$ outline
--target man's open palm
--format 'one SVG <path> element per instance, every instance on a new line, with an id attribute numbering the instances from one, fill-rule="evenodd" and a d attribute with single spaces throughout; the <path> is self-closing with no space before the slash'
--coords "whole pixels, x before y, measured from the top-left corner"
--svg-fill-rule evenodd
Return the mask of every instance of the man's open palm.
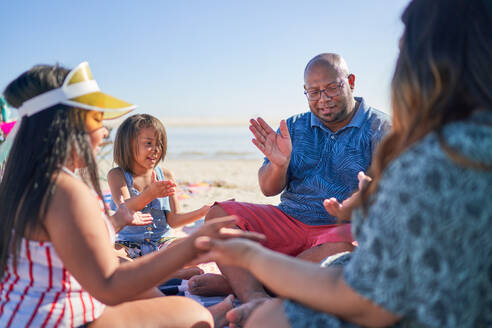
<path id="1" fill-rule="evenodd" d="M 292 149 L 292 145 L 290 135 L 287 126 L 286 121 L 282 120 L 280 123 L 280 134 L 276 133 L 260 116 L 257 120 L 251 119 L 249 128 L 255 137 L 252 141 L 263 154 L 274 164 L 281 166 L 287 165 L 289 162 Z"/>

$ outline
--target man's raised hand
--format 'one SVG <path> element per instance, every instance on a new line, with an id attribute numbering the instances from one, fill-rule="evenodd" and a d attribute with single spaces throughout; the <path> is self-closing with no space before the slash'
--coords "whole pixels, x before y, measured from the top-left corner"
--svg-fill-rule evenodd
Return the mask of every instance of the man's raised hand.
<path id="1" fill-rule="evenodd" d="M 278 166 L 285 166 L 289 163 L 292 150 L 292 144 L 286 121 L 282 120 L 280 123 L 280 134 L 276 133 L 260 116 L 257 120 L 253 119 L 250 120 L 250 125 L 249 129 L 253 133 L 255 137 L 252 141 L 255 145 L 270 161 L 272 163 Z"/>

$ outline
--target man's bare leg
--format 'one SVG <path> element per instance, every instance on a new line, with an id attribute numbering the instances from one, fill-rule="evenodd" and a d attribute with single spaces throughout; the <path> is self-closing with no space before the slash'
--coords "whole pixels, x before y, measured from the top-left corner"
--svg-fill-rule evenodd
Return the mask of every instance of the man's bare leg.
<path id="1" fill-rule="evenodd" d="M 226 318 L 226 313 L 232 309 L 234 305 L 234 296 L 232 295 L 228 295 L 223 301 L 208 308 L 214 319 L 215 326 L 213 327 L 217 328 L 221 328 L 224 327 L 228 325 L 228 322 Z"/>
<path id="2" fill-rule="evenodd" d="M 243 304 L 242 305 L 227 312 L 226 317 L 229 322 L 232 323 L 231 328 L 234 324 L 243 325 L 254 310 L 263 303 L 271 298 L 267 293 L 262 285 L 252 274 L 245 270 L 235 267 L 219 265 L 220 270 L 227 279 L 231 288 L 235 294 Z M 354 247 L 351 243 L 342 242 L 340 243 L 326 243 L 304 251 L 298 257 L 305 260 L 315 262 L 320 262 L 327 257 L 341 252 L 352 251 Z M 221 206 L 215 205 L 210 209 L 205 218 L 205 221 L 215 218 L 229 215 Z"/>
<path id="3" fill-rule="evenodd" d="M 196 295 L 205 296 L 223 296 L 228 295 L 233 293 L 233 291 L 224 275 L 220 274 L 208 273 L 192 276 L 188 281 L 188 288 L 189 292 Z"/>
<path id="4" fill-rule="evenodd" d="M 264 303 L 255 310 L 247 321 L 244 327 L 247 328 L 269 328 L 273 327 L 278 328 L 287 328 L 291 326 L 284 311 L 283 302 L 285 301 L 282 299 L 272 299 Z"/>
<path id="5" fill-rule="evenodd" d="M 242 305 L 227 312 L 226 317 L 231 324 L 243 325 L 253 310 L 267 300 L 270 299 L 263 286 L 253 275 L 246 270 L 240 268 L 229 266 L 218 265 L 221 271 L 226 278 L 235 294 L 243 304 Z M 205 218 L 205 221 L 215 218 L 230 215 L 221 207 L 215 204 L 208 212 Z"/>
<path id="6" fill-rule="evenodd" d="M 326 258 L 332 255 L 348 251 L 350 252 L 353 251 L 354 247 L 351 243 L 343 242 L 336 243 L 325 243 L 306 250 L 299 254 L 297 257 L 308 261 L 313 262 L 319 263 Z"/>

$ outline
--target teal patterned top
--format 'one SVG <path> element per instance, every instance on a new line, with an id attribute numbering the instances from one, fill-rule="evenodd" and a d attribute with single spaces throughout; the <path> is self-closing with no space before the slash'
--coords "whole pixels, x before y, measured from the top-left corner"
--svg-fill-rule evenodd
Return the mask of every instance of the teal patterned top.
<path id="1" fill-rule="evenodd" d="M 332 265 L 344 265 L 343 278 L 354 291 L 391 312 L 403 318 L 395 327 L 492 327 L 492 170 L 479 170 L 459 165 L 448 157 L 441 148 L 436 134 L 432 133 L 406 151 L 389 165 L 381 178 L 378 190 L 374 196 L 366 217 L 359 209 L 353 214 L 353 233 L 359 245 L 352 254 L 336 260 Z M 443 135 L 448 145 L 473 161 L 492 166 L 492 111 L 477 113 L 467 121 L 449 124 L 444 128 Z M 284 310 L 292 328 L 359 327 L 327 313 L 318 312 L 293 301 L 284 301 Z"/>
<path id="2" fill-rule="evenodd" d="M 402 325 L 441 327 L 492 327 L 492 172 L 460 166 L 450 159 L 440 147 L 436 134 L 431 134 L 390 164 L 381 179 L 378 191 L 365 219 L 360 211 L 356 213 L 353 226 L 355 236 L 359 244 L 344 272 L 345 280 L 354 290 L 386 309 L 404 318 Z M 467 121 L 447 125 L 443 132 L 447 144 L 471 160 L 492 166 L 492 112 L 479 112 Z"/>

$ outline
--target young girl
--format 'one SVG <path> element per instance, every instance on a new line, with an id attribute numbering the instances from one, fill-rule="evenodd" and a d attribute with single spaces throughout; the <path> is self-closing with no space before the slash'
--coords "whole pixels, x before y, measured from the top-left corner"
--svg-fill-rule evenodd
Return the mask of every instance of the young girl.
<path id="1" fill-rule="evenodd" d="M 208 310 L 190 299 L 179 297 L 153 297 L 161 295 L 154 287 L 168 279 L 173 272 L 196 257 L 199 251 L 192 245 L 199 235 L 224 238 L 232 236 L 232 232 L 221 231 L 221 227 L 235 221 L 229 217 L 200 227 L 196 232 L 175 246 L 120 265 L 113 246 L 114 231 L 105 214 L 94 155 L 107 132 L 102 123 L 102 119 L 118 117 L 135 107 L 101 92 L 93 79 L 87 63 L 82 63 L 71 71 L 58 66 L 37 66 L 26 72 L 9 84 L 4 93 L 8 103 L 19 110 L 19 120 L 14 131 L 9 136 L 13 142 L 0 187 L 0 292 L 0 327 L 49 326 L 134 327 L 141 326 L 164 327 L 210 327 L 214 325 L 210 312 L 231 308 L 230 299 Z M 88 171 L 88 181 L 83 181 L 73 174 L 75 170 L 83 167 Z M 116 221 L 133 221 L 127 209 L 123 206 Z"/>
<path id="2" fill-rule="evenodd" d="M 157 165 L 165 158 L 167 147 L 166 131 L 162 123 L 156 118 L 147 114 L 138 114 L 127 118 L 118 128 L 114 144 L 114 160 L 118 166 L 108 172 L 108 182 L 112 193 L 113 205 L 117 204 L 118 206 L 124 202 L 125 206 L 134 211 L 140 211 L 151 214 L 154 221 L 145 226 L 129 226 L 118 232 L 117 243 L 125 247 L 130 258 L 134 258 L 154 251 L 165 245 L 170 239 L 171 227 L 176 228 L 195 221 L 204 216 L 208 210 L 210 206 L 206 205 L 197 210 L 185 213 L 179 213 L 179 206 L 177 197 L 175 193 L 175 180 L 171 172 Z"/>

